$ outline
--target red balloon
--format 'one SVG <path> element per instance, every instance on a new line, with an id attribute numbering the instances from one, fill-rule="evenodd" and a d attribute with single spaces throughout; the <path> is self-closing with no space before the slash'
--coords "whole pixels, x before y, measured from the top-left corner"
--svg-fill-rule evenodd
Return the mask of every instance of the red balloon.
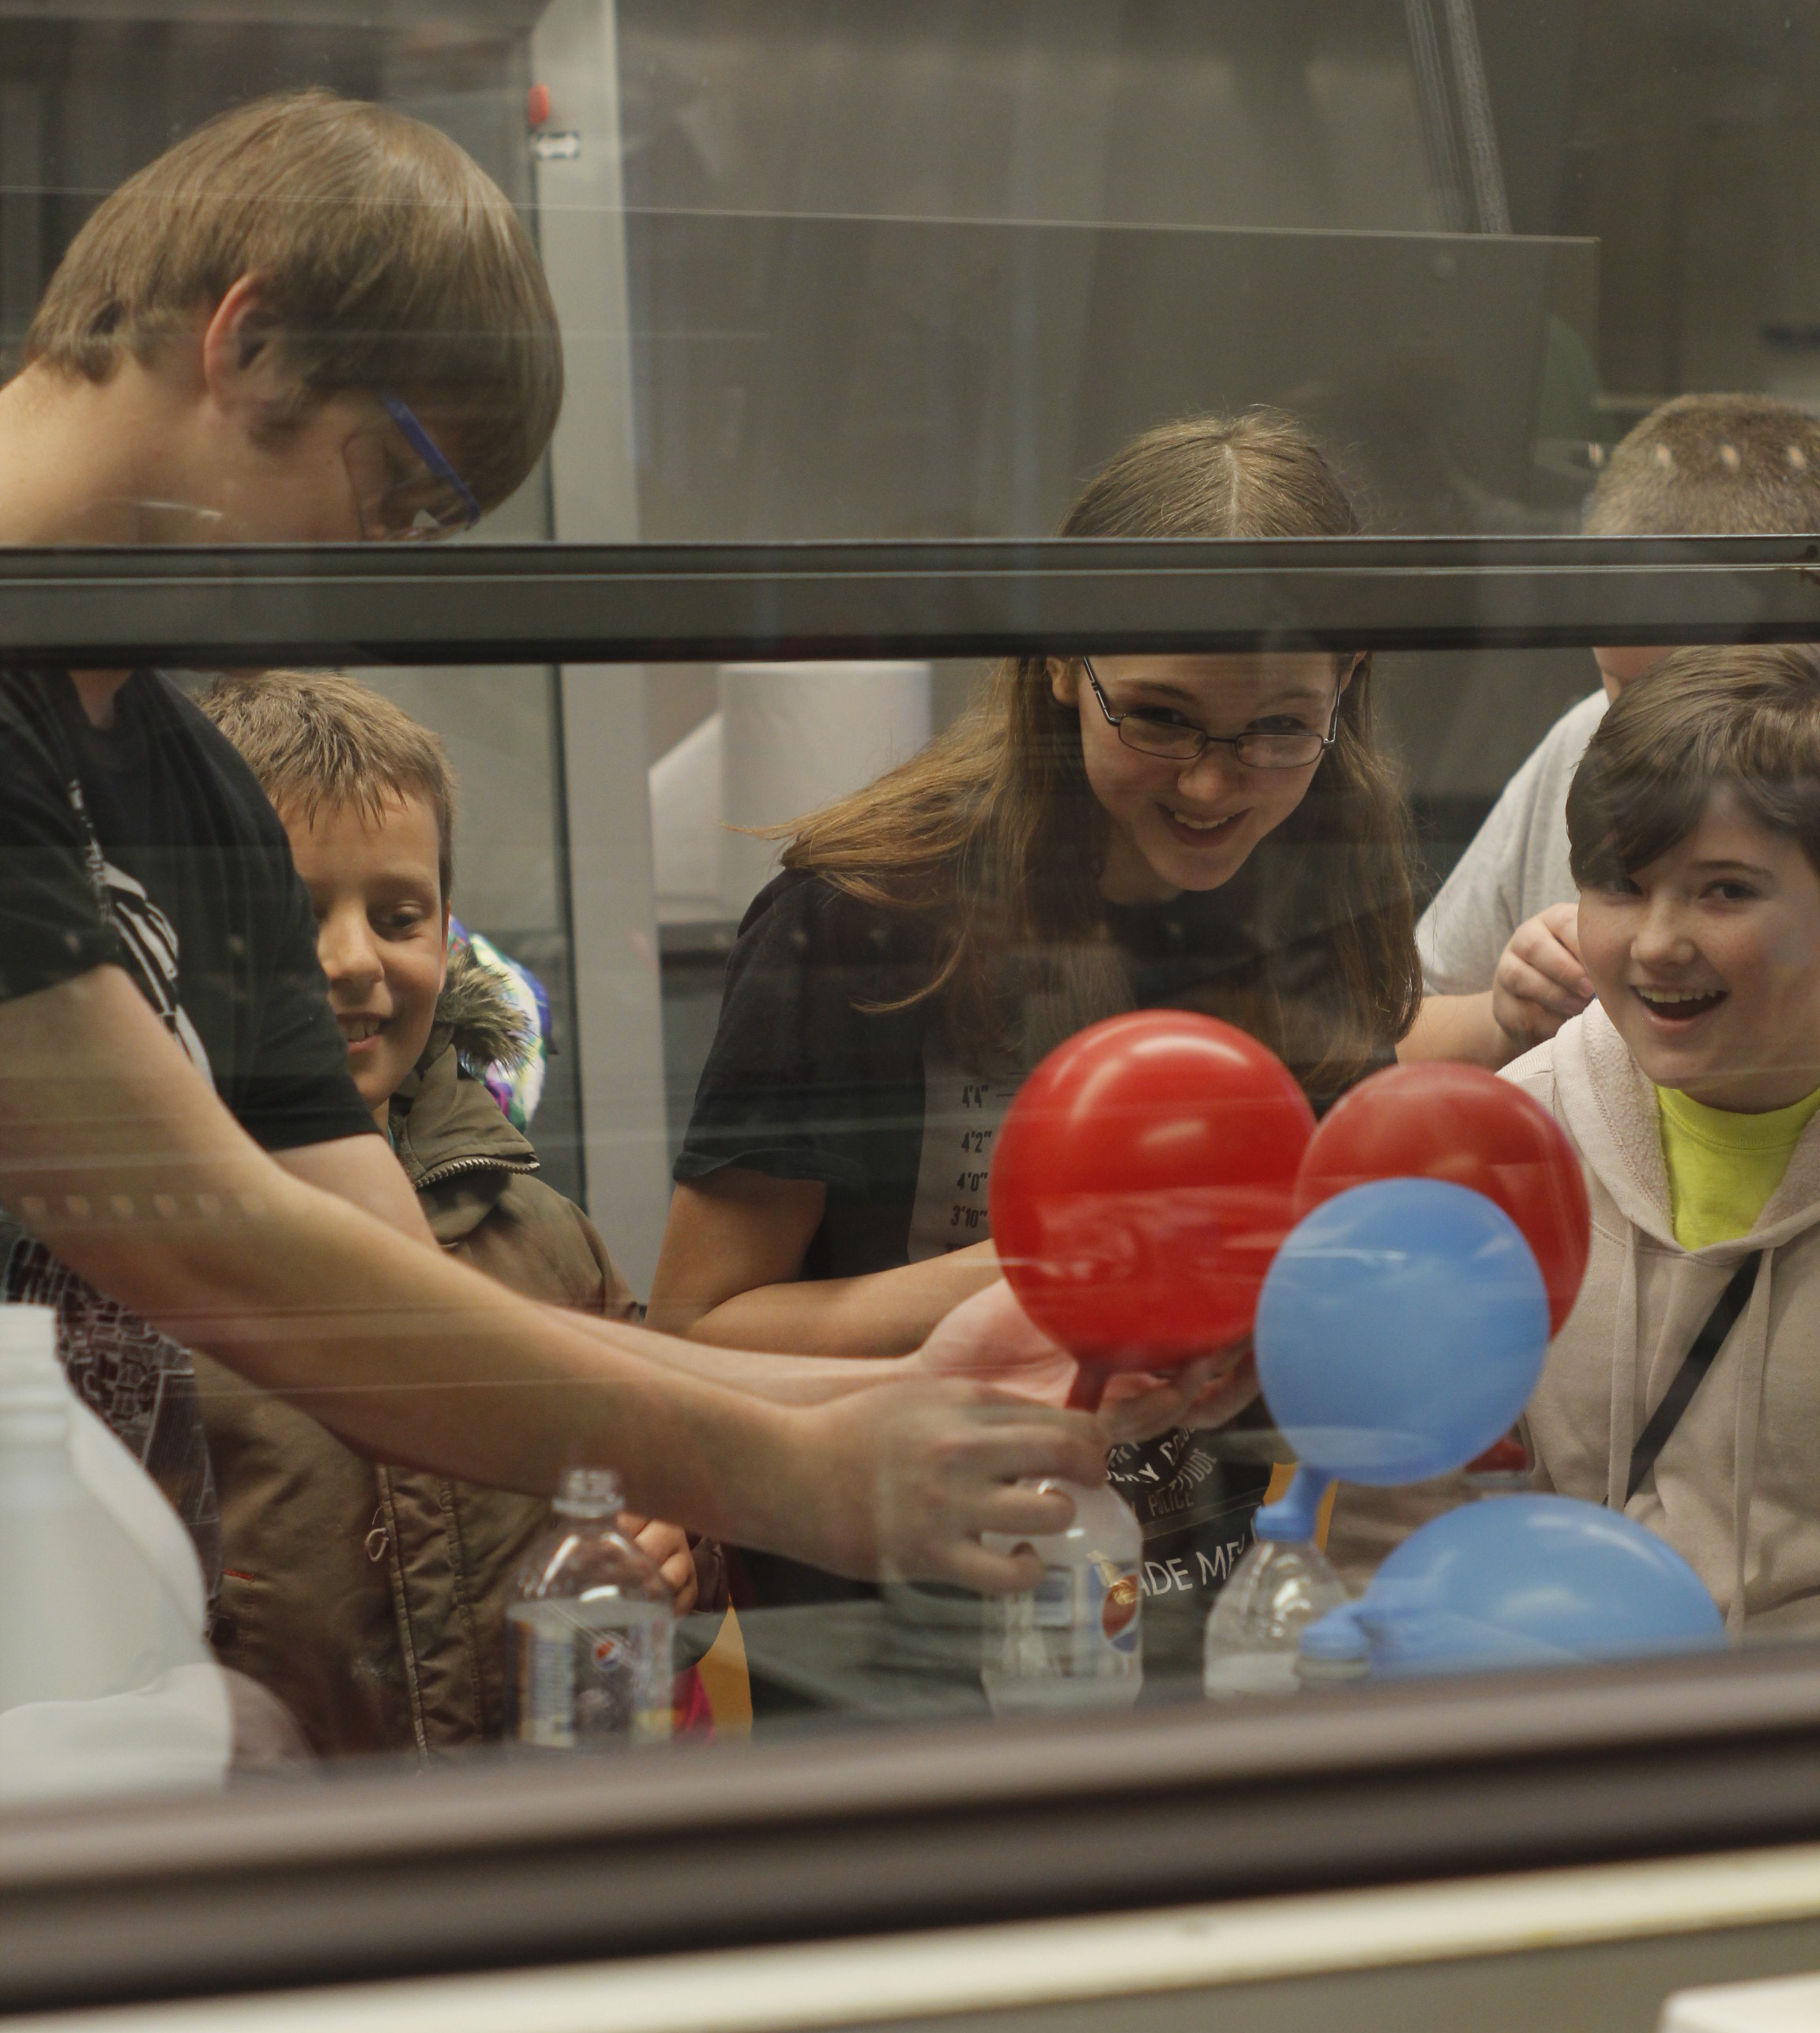
<path id="1" fill-rule="evenodd" d="M 1234 1027 L 1190 1012 L 1156 1009 L 1109 1019 L 1077 1034 L 1038 1065 L 1009 1110 L 993 1152 L 989 1190 L 992 1234 L 1008 1280 L 1029 1317 L 1082 1363 L 1076 1401 L 1095 1403 L 1105 1373 L 1114 1369 L 1164 1370 L 1229 1345 L 1250 1332 L 1264 1275 L 1289 1227 L 1297 1167 L 1314 1126 L 1311 1110 L 1288 1070 L 1265 1048 Z"/>
<path id="2" fill-rule="evenodd" d="M 1370 1180 L 1413 1176 L 1446 1181 L 1478 1191 L 1504 1209 L 1529 1241 L 1543 1276 L 1551 1310 L 1551 1333 L 1559 1332 L 1577 1295 L 1590 1251 L 1590 1212 L 1581 1167 L 1564 1131 L 1549 1114 L 1511 1083 L 1478 1067 L 1435 1062 L 1388 1068 L 1359 1084 L 1326 1114 L 1306 1150 L 1295 1191 L 1297 1219 L 1329 1197 Z"/>

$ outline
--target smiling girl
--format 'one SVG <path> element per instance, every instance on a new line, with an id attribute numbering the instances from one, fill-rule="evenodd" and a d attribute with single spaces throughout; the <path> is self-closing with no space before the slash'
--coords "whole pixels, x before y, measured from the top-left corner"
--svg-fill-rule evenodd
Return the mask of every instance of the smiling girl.
<path id="1" fill-rule="evenodd" d="M 914 1347 L 949 1306 L 997 1276 L 987 1214 L 991 1142 L 1024 1074 L 1054 1043 L 1092 1020 L 1138 1006 L 1186 1004 L 1239 1023 L 1280 1051 L 1318 1101 L 1389 1058 L 1419 1001 L 1404 809 L 1372 735 L 1368 656 L 1288 649 L 1263 654 L 1029 656 L 999 665 L 981 702 L 922 754 L 866 790 L 799 823 L 778 876 L 749 909 L 731 958 L 719 1029 L 699 1086 L 652 1298 L 652 1322 L 731 1345 L 886 1355 Z M 1356 533 L 1355 513 L 1320 450 L 1291 419 L 1259 411 L 1170 424 L 1127 445 L 1087 486 L 1061 526 L 1063 536 L 1280 539 Z M 1246 1543 L 1251 1501 L 1179 1433 L 1114 1466 L 1127 1492 L 1155 1498 L 1150 1587 L 1202 1595 Z"/>
<path id="2" fill-rule="evenodd" d="M 1600 724 L 1574 782 L 1567 806 L 1582 956 L 1597 1001 L 1506 1073 L 1562 1121 L 1591 1174 L 1593 1250 L 1579 1301 L 1555 1343 L 1529 1417 L 1540 1480 L 1562 1492 L 1619 1507 L 1670 1541 L 1694 1565 L 1736 1629 L 1820 1626 L 1820 1490 L 1813 1472 L 1813 1437 L 1820 1428 L 1820 656 L 1807 646 L 1684 650 L 1623 696 Z M 1702 1342 L 1711 1366 L 1683 1367 Z"/>

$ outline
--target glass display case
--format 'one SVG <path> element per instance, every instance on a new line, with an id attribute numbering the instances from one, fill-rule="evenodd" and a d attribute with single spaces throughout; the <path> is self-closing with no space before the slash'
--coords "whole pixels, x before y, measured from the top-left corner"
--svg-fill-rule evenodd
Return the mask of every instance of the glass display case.
<path id="1" fill-rule="evenodd" d="M 1476 2026 L 1653 2024 L 1669 1992 L 1820 1960 L 1805 1195 L 1820 1017 L 1820 275 L 1803 231 L 1814 186 L 1812 9 L 1489 1 L 1040 9 L 554 0 L 491 7 L 0 4 L 0 2009 L 73 2027 L 421 2019 L 533 2027 L 1190 2017 Z M 344 292 L 392 285 L 409 206 L 329 181 L 253 191 L 297 107 L 409 117 L 385 149 L 454 145 L 525 331 L 560 333 L 562 394 L 549 430 L 486 465 L 495 387 L 314 361 L 322 333 L 287 320 L 289 241 L 319 203 L 390 249 Z M 55 355 L 45 295 L 109 192 L 275 93 L 275 124 L 139 221 L 186 259 L 186 207 L 228 247 L 160 323 L 111 254 L 100 309 Z M 157 743 L 214 758 L 209 827 L 168 849 Z M 1210 1622 L 1288 1554 L 1273 1624 L 1217 1672 Z M 100 911 L 90 968 L 43 958 L 73 887 Z M 95 1016 L 94 981 L 131 970 L 163 1024 Z M 385 296 L 426 361 L 452 319 Z M 393 1080 L 373 1071 L 399 1009 L 424 1020 Z M 534 340 L 457 334 L 500 379 Z M 206 865 L 211 901 L 169 901 L 170 869 Z M 205 1684 L 214 1764 L 182 1766 Z M 141 1638 L 135 1618 L 176 1603 L 186 1636 Z"/>

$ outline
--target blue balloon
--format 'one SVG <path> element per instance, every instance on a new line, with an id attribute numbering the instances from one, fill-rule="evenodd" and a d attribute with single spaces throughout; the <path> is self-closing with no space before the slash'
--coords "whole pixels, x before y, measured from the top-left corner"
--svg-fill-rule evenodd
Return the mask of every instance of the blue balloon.
<path id="1" fill-rule="evenodd" d="M 1386 1559 L 1361 1599 L 1312 1623 L 1303 1634 L 1300 1655 L 1305 1662 L 1366 1663 L 1373 1674 L 1389 1675 L 1613 1659 L 1721 1648 L 1726 1640 L 1723 1618 L 1693 1568 L 1661 1539 L 1625 1516 L 1578 1500 L 1539 1494 L 1498 1498 L 1463 1506 L 1423 1526 Z"/>
<path id="2" fill-rule="evenodd" d="M 1272 1416 L 1315 1479 L 1333 1475 L 1377 1486 L 1422 1480 L 1463 1466 L 1498 1439 L 1520 1415 L 1540 1374 L 1550 1332 L 1544 1282 L 1526 1239 L 1506 1213 L 1483 1195 L 1453 1184 L 1423 1178 L 1373 1181 L 1336 1196 L 1310 1212 L 1287 1238 L 1263 1284 L 1254 1335 L 1259 1382 Z"/>

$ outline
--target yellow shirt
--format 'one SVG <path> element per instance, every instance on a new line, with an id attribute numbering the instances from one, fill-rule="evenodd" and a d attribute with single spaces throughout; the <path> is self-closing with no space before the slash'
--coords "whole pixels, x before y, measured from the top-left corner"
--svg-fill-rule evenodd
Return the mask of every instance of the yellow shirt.
<path id="1" fill-rule="evenodd" d="M 1820 1110 L 1820 1088 L 1785 1108 L 1758 1114 L 1722 1111 L 1696 1102 L 1679 1091 L 1656 1088 L 1661 1141 L 1671 1186 L 1676 1241 L 1690 1251 L 1745 1234 L 1751 1229 L 1781 1181 L 1794 1149 L 1810 1120 Z"/>

